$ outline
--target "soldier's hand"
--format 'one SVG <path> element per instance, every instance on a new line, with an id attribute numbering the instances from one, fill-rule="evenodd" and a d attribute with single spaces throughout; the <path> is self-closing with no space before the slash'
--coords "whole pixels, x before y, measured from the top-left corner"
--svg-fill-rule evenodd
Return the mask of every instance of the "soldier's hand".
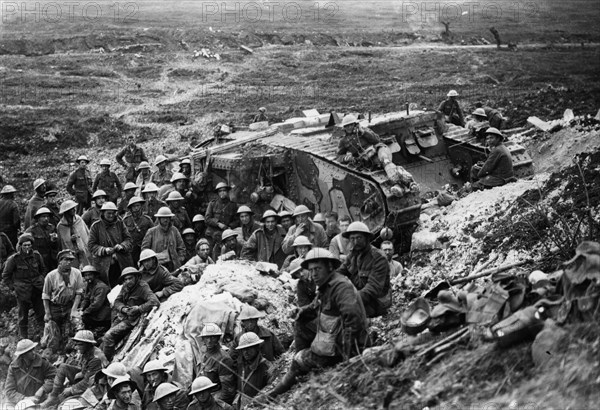
<path id="1" fill-rule="evenodd" d="M 296 237 L 302 234 L 303 231 L 305 227 L 305 225 L 303 222 L 296 227 L 295 234 Z"/>
<path id="2" fill-rule="evenodd" d="M 115 252 L 121 252 L 124 248 L 121 244 L 117 244 L 114 248 Z"/>
<path id="3" fill-rule="evenodd" d="M 48 322 L 51 320 L 51 316 L 50 313 L 45 313 L 44 318 L 44 322 Z"/>
<path id="4" fill-rule="evenodd" d="M 115 252 L 115 248 L 106 248 L 105 251 L 106 255 L 113 255 Z"/>
<path id="5" fill-rule="evenodd" d="M 228 226 L 223 223 L 219 222 L 218 224 L 219 228 L 223 230 L 227 228 L 227 227 Z"/>
<path id="6" fill-rule="evenodd" d="M 156 297 L 160 299 L 160 297 L 161 299 L 164 295 L 163 291 L 157 291 L 159 292 L 155 292 Z"/>

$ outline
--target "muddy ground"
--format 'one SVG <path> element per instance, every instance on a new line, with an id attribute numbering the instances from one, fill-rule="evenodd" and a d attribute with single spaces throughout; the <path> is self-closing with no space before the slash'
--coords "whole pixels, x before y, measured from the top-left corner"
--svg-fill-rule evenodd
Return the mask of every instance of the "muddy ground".
<path id="1" fill-rule="evenodd" d="M 290 118 L 305 109 L 376 114 L 403 109 L 407 102 L 421 109 L 435 109 L 450 88 L 459 91 L 464 109 L 469 112 L 478 101 L 500 108 L 508 119 L 508 127 L 523 126 L 532 114 L 546 120 L 561 117 L 566 107 L 578 114 L 596 115 L 600 104 L 600 47 L 599 9 L 593 0 L 520 2 L 511 11 L 503 3 L 481 3 L 488 13 L 458 9 L 450 2 L 311 2 L 303 0 L 286 5 L 288 13 L 302 9 L 302 18 L 292 14 L 268 16 L 265 2 L 222 3 L 173 1 L 129 3 L 97 2 L 101 18 L 87 2 L 72 12 L 62 8 L 60 16 L 45 3 L 25 1 L 34 12 L 28 14 L 3 3 L 0 42 L 0 184 L 12 183 L 20 189 L 19 200 L 24 211 L 32 180 L 39 176 L 64 183 L 78 154 L 114 158 L 127 132 L 135 132 L 151 158 L 160 153 L 183 154 L 191 136 L 208 137 L 216 123 L 248 124 L 259 106 L 265 106 L 272 121 Z M 397 408 L 416 408 L 443 403 L 493 404 L 492 397 L 501 397 L 498 403 L 508 406 L 511 391 L 520 385 L 522 395 L 538 399 L 557 385 L 530 382 L 536 377 L 521 347 L 506 354 L 475 347 L 432 372 L 415 365 L 389 370 L 367 364 L 367 370 L 357 367 L 348 380 L 342 373 L 334 391 L 346 398 L 342 401 L 318 389 L 311 398 L 322 408 L 377 408 L 393 402 Z M 597 147 L 600 137 L 561 132 L 552 136 L 542 135 L 526 141 L 539 171 L 553 171 L 570 162 L 574 154 Z M 442 372 L 459 372 L 457 379 L 438 377 L 447 385 L 418 397 L 409 390 L 415 381 L 437 377 Z M 517 42 L 517 50 L 496 49 L 489 27 L 496 27 L 505 42 Z M 507 246 L 500 223 L 484 242 L 490 247 Z M 284 408 L 304 406 L 305 387 L 285 399 Z M 531 231 L 510 231 L 520 247 L 531 247 Z M 305 386 L 314 386 L 339 374 L 330 373 L 311 379 Z M 557 209 L 578 218 L 576 201 Z M 203 47 L 218 58 L 193 57 Z M 10 334 L 10 316 L 4 316 L 2 334 Z M 577 181 L 578 175 L 574 170 L 556 177 Z M 397 325 L 401 300 L 388 321 Z M 263 15 L 257 20 L 251 11 L 260 4 Z M 509 218 L 525 209 L 517 207 L 504 217 Z M 445 33 L 442 21 L 450 21 L 450 33 Z M 570 385 L 565 388 L 574 396 L 580 391 Z M 589 176 L 597 185 L 597 174 L 590 170 Z M 548 228 L 541 220 L 536 233 Z M 533 192 L 524 199 L 535 200 Z M 544 268 L 556 267 L 556 260 Z M 477 378 L 482 371 L 489 377 Z"/>

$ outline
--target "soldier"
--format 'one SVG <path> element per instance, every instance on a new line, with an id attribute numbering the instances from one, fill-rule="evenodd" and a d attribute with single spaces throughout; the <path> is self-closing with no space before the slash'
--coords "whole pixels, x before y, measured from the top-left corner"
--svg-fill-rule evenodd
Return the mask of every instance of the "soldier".
<path id="1" fill-rule="evenodd" d="M 195 231 L 191 228 L 186 228 L 182 233 L 182 238 L 186 249 L 185 254 L 185 258 L 184 263 L 185 263 L 196 255 L 196 235 Z"/>
<path id="2" fill-rule="evenodd" d="M 20 227 L 20 216 L 18 206 L 14 199 L 14 195 L 17 191 L 12 185 L 5 185 L 0 192 L 0 232 L 5 233 L 10 240 L 14 247 L 17 243 L 17 237 Z"/>
<path id="3" fill-rule="evenodd" d="M 342 263 L 346 261 L 347 257 L 351 250 L 351 245 L 348 239 L 343 236 L 351 222 L 351 218 L 346 215 L 339 218 L 339 225 L 340 233 L 335 236 L 331 241 L 329 246 L 329 250 L 336 258 L 340 259 Z"/>
<path id="4" fill-rule="evenodd" d="M 158 195 L 159 189 L 157 185 L 151 182 L 142 189 L 142 196 L 146 201 L 142 211 L 147 215 L 155 222 L 155 215 L 161 207 L 168 207 L 167 203 L 158 199 Z"/>
<path id="5" fill-rule="evenodd" d="M 105 191 L 101 190 L 96 190 L 91 198 L 92 201 L 92 205 L 82 216 L 83 221 L 85 222 L 88 228 L 90 228 L 94 222 L 98 221 L 101 217 L 101 213 L 100 211 L 102 207 L 107 200 L 107 195 Z"/>
<path id="6" fill-rule="evenodd" d="M 141 192 L 150 181 L 151 173 L 151 167 L 147 161 L 143 161 L 137 166 L 138 175 L 135 182 L 137 189 L 135 193 L 136 196 L 142 196 Z"/>
<path id="7" fill-rule="evenodd" d="M 28 398 L 35 403 L 40 403 L 51 391 L 56 372 L 55 368 L 44 358 L 34 351 L 35 347 L 39 344 L 27 339 L 22 339 L 17 344 L 14 354 L 14 359 L 8 368 L 8 372 L 4 388 L 4 394 L 9 404 L 15 405 L 20 401 Z"/>
<path id="8" fill-rule="evenodd" d="M 333 238 L 340 233 L 338 221 L 339 218 L 337 213 L 333 211 L 325 213 L 325 230 L 329 243 L 330 243 Z"/>
<path id="9" fill-rule="evenodd" d="M 479 139 L 485 139 L 485 132 L 490 126 L 485 112 L 482 108 L 478 108 L 472 112 L 472 120 L 468 122 L 466 126 L 470 131 L 473 136 Z"/>
<path id="10" fill-rule="evenodd" d="M 153 307 L 158 307 L 160 302 L 147 283 L 141 280 L 141 276 L 139 271 L 133 267 L 129 267 L 124 269 L 119 279 L 119 283 L 124 284 L 115 301 L 113 308 L 115 314 L 112 326 L 104 336 L 104 353 L 108 360 L 112 360 L 115 350 L 115 346 L 122 340 L 129 335 L 131 331 L 139 322 L 142 314 L 146 314 L 150 312 Z"/>
<path id="11" fill-rule="evenodd" d="M 39 208 L 43 206 L 44 202 L 44 194 L 47 188 L 46 182 L 43 178 L 39 178 L 34 181 L 33 186 L 34 190 L 34 194 L 29 200 L 27 208 L 25 213 L 24 220 L 24 228 L 26 229 L 33 223 L 33 219 L 35 214 Z"/>
<path id="12" fill-rule="evenodd" d="M 192 225 L 187 212 L 184 206 L 181 205 L 184 200 L 181 194 L 177 191 L 172 191 L 168 196 L 166 200 L 167 203 L 172 212 L 175 216 L 173 219 L 173 225 L 181 232 L 187 228 L 191 228 Z"/>
<path id="13" fill-rule="evenodd" d="M 326 221 L 325 217 L 323 213 L 318 213 L 314 215 L 313 221 L 314 223 L 318 224 L 325 229 L 326 229 Z"/>
<path id="14" fill-rule="evenodd" d="M 211 381 L 208 377 L 200 376 L 195 379 L 192 383 L 189 395 L 194 397 L 186 410 L 233 410 L 233 407 L 222 401 L 213 397 L 211 393 L 217 386 L 217 384 Z"/>
<path id="15" fill-rule="evenodd" d="M 254 118 L 252 122 L 254 123 L 259 122 L 268 121 L 268 118 L 266 114 L 266 109 L 265 107 L 261 107 L 258 109 L 258 113 Z"/>
<path id="16" fill-rule="evenodd" d="M 211 201 L 208 205 L 205 217 L 207 226 L 206 236 L 211 246 L 211 250 L 215 246 L 221 246 L 221 234 L 226 228 L 233 229 L 238 226 L 238 221 L 236 221 L 235 214 L 237 208 L 236 204 L 230 201 L 229 194 L 231 187 L 223 182 L 219 182 L 215 189 L 219 197 Z"/>
<path id="17" fill-rule="evenodd" d="M 276 264 L 280 269 L 285 260 L 286 256 L 282 248 L 282 244 L 286 236 L 283 228 L 277 224 L 278 219 L 278 215 L 275 211 L 267 210 L 263 215 L 261 221 L 264 225 L 254 232 L 250 237 L 242 251 L 242 258 L 247 260 L 262 261 Z"/>
<path id="18" fill-rule="evenodd" d="M 90 172 L 87 168 L 89 161 L 85 155 L 80 155 L 76 161 L 79 167 L 74 171 L 71 174 L 68 179 L 66 188 L 68 193 L 73 196 L 74 200 L 78 203 L 77 212 L 78 215 L 82 215 L 85 209 L 89 209 L 92 191 L 92 184 L 93 180 Z"/>
<path id="19" fill-rule="evenodd" d="M 118 380 L 122 378 L 126 378 L 130 380 L 138 380 L 139 384 L 142 384 L 141 375 L 137 374 L 137 370 L 132 370 L 128 371 L 124 365 L 120 362 L 113 362 L 105 368 L 101 370 L 101 373 L 106 376 L 109 386 L 113 385 Z M 131 402 L 139 408 L 142 408 L 142 393 L 137 382 L 134 387 L 132 384 L 133 389 Z M 115 401 L 114 395 L 109 396 L 107 393 L 94 409 L 100 410 L 104 410 L 110 407 Z"/>
<path id="20" fill-rule="evenodd" d="M 196 283 L 200 278 L 202 272 L 207 265 L 216 263 L 210 256 L 210 249 L 208 241 L 204 238 L 201 238 L 196 244 L 196 255 L 188 261 L 181 267 L 181 271 L 186 272 L 191 272 L 190 279 L 192 283 Z"/>
<path id="21" fill-rule="evenodd" d="M 139 261 L 141 280 L 147 283 L 152 291 L 159 300 L 165 300 L 174 293 L 180 292 L 183 288 L 183 283 L 177 278 L 171 275 L 165 267 L 159 264 L 156 254 L 152 249 L 144 249 L 141 253 Z"/>
<path id="22" fill-rule="evenodd" d="M 295 354 L 290 368 L 281 381 L 268 395 L 272 398 L 287 391 L 295 384 L 297 375 L 305 374 L 314 369 L 332 366 L 357 354 L 364 348 L 367 338 L 367 319 L 361 299 L 352 283 L 345 277 L 335 271 L 341 262 L 325 249 L 315 247 L 306 255 L 302 267 L 309 270 L 317 285 L 319 292 L 317 301 L 302 308 L 298 315 L 299 320 L 311 320 L 316 317 L 318 321 L 317 332 L 310 347 L 302 350 Z"/>
<path id="23" fill-rule="evenodd" d="M 38 251 L 42 256 L 45 264 L 48 270 L 56 269 L 57 263 L 57 256 L 59 244 L 55 226 L 48 221 L 52 213 L 48 208 L 42 207 L 36 212 L 35 219 L 35 223 L 24 232 L 32 235 L 34 239 L 34 250 Z"/>
<path id="24" fill-rule="evenodd" d="M 180 162 L 179 167 L 179 172 L 186 176 L 186 178 L 190 179 L 191 177 L 191 161 L 189 158 L 185 158 Z"/>
<path id="25" fill-rule="evenodd" d="M 129 199 L 128 212 L 123 220 L 124 223 L 131 237 L 132 243 L 132 249 L 131 253 L 133 262 L 139 260 L 142 242 L 148 230 L 154 226 L 154 224 L 151 218 L 142 212 L 142 207 L 146 202 L 141 198 L 136 196 Z"/>
<path id="26" fill-rule="evenodd" d="M 238 208 L 237 212 L 240 222 L 240 227 L 235 229 L 238 231 L 238 240 L 243 247 L 250 237 L 257 229 L 261 228 L 261 224 L 260 224 L 254 220 L 254 214 L 252 210 L 247 205 L 243 205 Z"/>
<path id="27" fill-rule="evenodd" d="M 77 204 L 71 200 L 65 200 L 60 207 L 60 214 L 62 217 L 57 227 L 57 231 L 60 247 L 60 249 L 69 249 L 73 251 L 75 257 L 72 266 L 76 268 L 80 268 L 89 264 L 91 260 L 91 256 L 88 249 L 89 234 L 89 230 L 80 216 L 76 214 Z"/>
<path id="28" fill-rule="evenodd" d="M 259 391 L 269 384 L 271 380 L 269 372 L 269 366 L 267 361 L 262 356 L 260 346 L 264 341 L 251 331 L 242 335 L 239 340 L 239 344 L 236 348 L 240 356 L 240 360 L 238 360 L 238 387 L 240 408 L 244 408 L 249 401 L 259 393 Z"/>
<path id="29" fill-rule="evenodd" d="M 321 226 L 314 223 L 310 220 L 309 215 L 312 212 L 304 205 L 300 205 L 295 208 L 293 215 L 296 223 L 290 227 L 284 240 L 282 246 L 283 251 L 287 254 L 293 253 L 293 242 L 297 237 L 302 235 L 307 237 L 315 247 L 323 247 L 327 246 L 327 237 L 325 231 Z"/>
<path id="30" fill-rule="evenodd" d="M 151 249 L 156 252 L 159 262 L 171 272 L 179 268 L 182 264 L 185 257 L 185 247 L 180 233 L 172 224 L 172 219 L 174 215 L 168 207 L 161 207 L 154 216 L 158 219 L 158 224 L 148 230 L 142 242 L 142 249 Z"/>
<path id="31" fill-rule="evenodd" d="M 349 164 L 363 163 L 366 165 L 381 165 L 376 154 L 378 149 L 384 145 L 377 134 L 370 129 L 359 125 L 359 120 L 353 115 L 349 114 L 344 117 L 340 126 L 343 127 L 344 135 L 338 143 L 337 160 L 342 163 L 351 163 Z"/>
<path id="32" fill-rule="evenodd" d="M 138 188 L 133 182 L 127 182 L 123 188 L 124 196 L 120 201 L 118 205 L 118 215 L 122 218 L 127 211 L 129 200 L 135 196 L 135 193 Z"/>
<path id="33" fill-rule="evenodd" d="M 222 235 L 222 245 L 220 249 L 214 248 L 213 255 L 213 260 L 223 260 L 221 261 L 240 259 L 243 249 L 237 238 L 238 234 L 234 231 L 230 229 L 226 229 Z"/>
<path id="34" fill-rule="evenodd" d="M 171 170 L 167 168 L 168 160 L 164 155 L 158 155 L 155 160 L 155 164 L 158 168 L 158 170 L 152 173 L 151 178 L 150 176 L 150 181 L 157 185 L 159 188 L 166 184 L 168 184 L 173 174 Z"/>
<path id="35" fill-rule="evenodd" d="M 347 276 L 358 291 L 368 317 L 377 317 L 385 314 L 391 305 L 390 268 L 384 255 L 377 249 L 370 244 L 372 235 L 368 227 L 363 223 L 358 221 L 350 224 L 343 236 L 349 239 L 353 249 L 346 260 L 338 270 L 342 275 Z"/>
<path id="36" fill-rule="evenodd" d="M 265 317 L 265 314 L 253 307 L 248 305 L 244 305 L 239 316 L 242 331 L 235 335 L 233 343 L 233 347 L 238 346 L 243 335 L 252 332 L 256 334 L 262 339 L 260 351 L 265 359 L 269 361 L 273 361 L 280 357 L 284 351 L 283 347 L 278 338 L 272 331 L 258 324 L 258 319 Z M 232 357 L 237 361 L 237 352 L 232 352 Z"/>
<path id="37" fill-rule="evenodd" d="M 153 403 L 157 405 L 159 410 L 172 410 L 187 409 L 189 402 L 186 392 L 176 385 L 172 383 L 163 383 L 156 388 Z"/>
<path id="38" fill-rule="evenodd" d="M 90 235 L 88 245 L 89 251 L 93 258 L 93 265 L 101 272 L 102 276 L 111 287 L 115 286 L 118 280 L 121 270 L 133 265 L 133 261 L 131 255 L 132 243 L 131 236 L 123 221 L 117 217 L 117 209 L 114 203 L 108 202 L 101 207 L 101 219 L 95 222 L 90 229 Z"/>
<path id="39" fill-rule="evenodd" d="M 126 170 L 125 179 L 126 182 L 134 182 L 137 176 L 136 167 L 143 161 L 148 161 L 143 149 L 136 145 L 136 139 L 134 135 L 127 135 L 127 144 L 116 156 L 116 161 Z M 122 161 L 124 157 L 125 161 Z"/>
<path id="40" fill-rule="evenodd" d="M 206 228 L 206 221 L 204 216 L 200 214 L 198 214 L 193 217 L 192 221 L 192 225 L 195 232 L 196 236 L 197 239 L 204 238 L 207 226 Z"/>
<path id="41" fill-rule="evenodd" d="M 52 212 L 49 218 L 49 222 L 56 227 L 60 220 L 60 208 L 57 202 L 58 190 L 50 189 L 45 192 L 44 196 L 45 202 L 44 206 Z"/>
<path id="42" fill-rule="evenodd" d="M 111 289 L 100 278 L 100 273 L 93 265 L 88 265 L 83 268 L 82 273 L 83 279 L 86 285 L 80 308 L 82 312 L 82 320 L 86 329 L 94 331 L 97 337 L 101 336 L 110 328 L 111 322 L 111 308 L 107 296 Z"/>
<path id="43" fill-rule="evenodd" d="M 9 256 L 10 256 L 16 252 L 10 240 L 6 234 L 0 231 L 0 271 L 4 270 L 5 263 Z"/>
<path id="44" fill-rule="evenodd" d="M 286 233 L 288 232 L 290 227 L 294 224 L 292 213 L 289 212 L 285 210 L 284 210 L 278 213 L 280 220 L 280 224 L 284 229 Z"/>
<path id="45" fill-rule="evenodd" d="M 101 172 L 96 177 L 92 186 L 92 191 L 101 190 L 106 192 L 108 201 L 112 202 L 116 204 L 121 195 L 122 187 L 120 180 L 115 173 L 110 171 L 111 162 L 107 159 L 102 159 L 100 162 Z"/>
<path id="46" fill-rule="evenodd" d="M 503 128 L 505 123 L 505 119 L 502 115 L 498 110 L 491 107 L 487 106 L 480 102 L 476 102 L 475 106 L 482 109 L 485 116 L 485 120 L 489 122 L 489 126 L 499 129 Z"/>
<path id="47" fill-rule="evenodd" d="M 108 398 L 112 400 L 108 410 L 142 410 L 134 401 L 134 393 L 137 389 L 137 385 L 128 375 L 115 379 L 108 391 Z"/>
<path id="48" fill-rule="evenodd" d="M 514 174 L 511 153 L 503 143 L 505 137 L 498 129 L 491 127 L 486 130 L 486 143 L 490 148 L 490 152 L 484 164 L 478 163 L 473 166 L 470 172 L 473 190 L 485 189 L 503 185 L 514 179 Z"/>
<path id="49" fill-rule="evenodd" d="M 219 326 L 214 323 L 206 323 L 201 332 L 201 337 L 202 343 L 206 350 L 202 359 L 202 362 L 197 364 L 195 371 L 195 375 L 208 377 L 215 385 L 215 390 L 220 390 L 216 397 L 228 404 L 232 404 L 236 394 L 236 378 L 234 362 L 228 353 L 221 348 L 220 340 L 223 334 Z"/>
<path id="50" fill-rule="evenodd" d="M 441 112 L 445 115 L 445 122 L 454 124 L 458 126 L 464 127 L 465 123 L 464 116 L 461 108 L 456 98 L 460 95 L 454 90 L 450 90 L 447 95 L 448 98 L 442 102 L 439 106 L 437 111 Z"/>
<path id="51" fill-rule="evenodd" d="M 188 179 L 183 173 L 175 172 L 170 179 L 170 183 L 162 185 L 159 190 L 158 197 L 161 200 L 166 200 L 172 192 L 178 192 L 182 197 L 187 194 L 188 188 L 187 190 Z"/>
<path id="52" fill-rule="evenodd" d="M 401 263 L 393 259 L 394 253 L 394 246 L 392 242 L 388 241 L 383 241 L 380 246 L 381 250 L 386 257 L 386 261 L 387 260 L 390 267 L 390 278 L 392 279 L 402 273 L 403 267 Z"/>
<path id="53" fill-rule="evenodd" d="M 45 312 L 44 321 L 47 322 L 51 320 L 57 324 L 60 330 L 62 340 L 61 347 L 64 348 L 71 329 L 70 325 L 73 318 L 77 316 L 77 312 L 84 290 L 84 285 L 81 273 L 78 269 L 71 267 L 72 261 L 75 258 L 71 250 L 64 250 L 58 253 L 58 268 L 48 273 L 45 278 L 42 296 Z"/>
<path id="54" fill-rule="evenodd" d="M 101 360 L 95 356 L 95 348 L 96 342 L 91 331 L 87 330 L 79 330 L 72 339 L 79 354 L 77 364 L 72 364 L 62 363 L 58 368 L 54 380 L 52 390 L 47 399 L 41 405 L 42 408 L 51 408 L 69 397 L 80 395 L 90 386 L 90 381 L 93 380 L 96 373 L 101 370 L 102 366 Z M 65 388 L 65 381 L 69 380 L 70 386 Z"/>
<path id="55" fill-rule="evenodd" d="M 9 257 L 5 264 L 2 279 L 11 291 L 15 292 L 18 308 L 18 314 L 19 334 L 21 338 L 28 338 L 28 323 L 29 309 L 33 308 L 39 327 L 44 323 L 44 307 L 42 301 L 42 292 L 44 284 L 44 277 L 47 272 L 41 254 L 33 249 L 34 238 L 29 234 L 24 234 L 19 237 L 16 253 Z"/>
<path id="56" fill-rule="evenodd" d="M 144 386 L 144 391 L 142 397 L 142 408 L 149 410 L 153 410 L 158 409 L 158 405 L 153 401 L 157 387 L 163 383 L 169 382 L 170 378 L 168 372 L 168 368 L 164 366 L 160 360 L 151 360 L 146 363 L 141 374 L 144 378 L 145 383 Z"/>

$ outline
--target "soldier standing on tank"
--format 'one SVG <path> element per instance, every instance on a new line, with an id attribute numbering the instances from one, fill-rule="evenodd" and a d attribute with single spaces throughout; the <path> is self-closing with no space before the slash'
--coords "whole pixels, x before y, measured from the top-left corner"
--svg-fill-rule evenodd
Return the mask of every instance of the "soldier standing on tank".
<path id="1" fill-rule="evenodd" d="M 134 135 L 128 135 L 126 139 L 128 144 L 116 155 L 116 161 L 126 169 L 125 182 L 135 182 L 137 175 L 137 166 L 143 161 L 148 161 L 143 149 L 136 145 L 136 139 Z"/>
<path id="2" fill-rule="evenodd" d="M 76 211 L 78 215 L 82 215 L 84 211 L 90 206 L 92 191 L 92 186 L 93 180 L 90 171 L 86 168 L 90 160 L 84 155 L 80 155 L 76 161 L 78 168 L 72 172 L 68 179 L 66 188 L 68 193 L 73 196 L 78 205 Z"/>

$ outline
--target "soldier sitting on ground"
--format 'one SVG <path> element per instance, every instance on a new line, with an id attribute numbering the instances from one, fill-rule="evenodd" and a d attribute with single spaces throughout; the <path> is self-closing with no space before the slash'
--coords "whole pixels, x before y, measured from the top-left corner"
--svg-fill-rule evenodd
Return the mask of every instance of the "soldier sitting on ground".
<path id="1" fill-rule="evenodd" d="M 503 185 L 515 179 L 514 174 L 511 153 L 503 143 L 505 137 L 500 131 L 495 128 L 491 127 L 486 130 L 486 143 L 490 148 L 490 152 L 484 164 L 479 163 L 474 165 L 471 169 L 470 176 L 471 174 L 472 190 L 478 190 Z"/>
<path id="2" fill-rule="evenodd" d="M 218 253 L 216 246 L 213 255 L 213 259 L 222 260 L 220 261 L 232 260 L 240 258 L 243 250 L 242 246 L 237 239 L 238 235 L 235 231 L 230 229 L 226 229 L 222 235 L 222 245 Z"/>
<path id="3" fill-rule="evenodd" d="M 164 300 L 173 294 L 179 292 L 183 289 L 183 284 L 178 278 L 173 276 L 165 267 L 159 264 L 156 253 L 150 249 L 144 249 L 141 254 L 139 261 L 141 280 L 147 283 L 152 291 L 159 300 Z"/>
<path id="4" fill-rule="evenodd" d="M 466 126 L 470 131 L 471 135 L 479 139 L 485 139 L 485 131 L 491 126 L 487 120 L 487 116 L 482 108 L 478 108 L 472 112 L 472 119 L 468 122 Z"/>

